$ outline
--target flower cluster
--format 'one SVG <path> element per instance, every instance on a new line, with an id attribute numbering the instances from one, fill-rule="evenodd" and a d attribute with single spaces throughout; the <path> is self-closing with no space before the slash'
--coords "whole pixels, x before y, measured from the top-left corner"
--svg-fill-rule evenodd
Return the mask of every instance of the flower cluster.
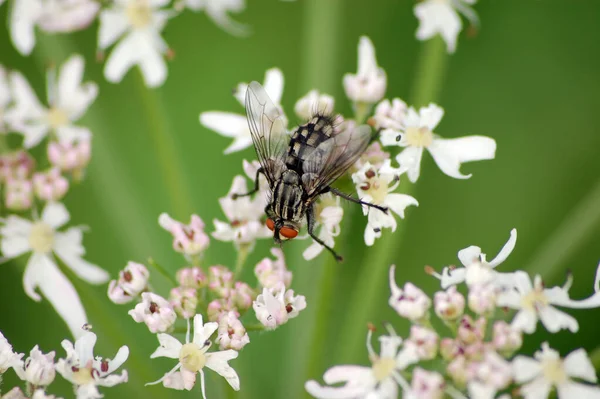
<path id="1" fill-rule="evenodd" d="M 346 74 L 343 79 L 344 92 L 354 108 L 353 118 L 338 116 L 339 123 L 369 124 L 371 133 L 370 145 L 345 176 L 339 179 L 346 188 L 353 187 L 362 201 L 388 209 L 388 213 L 363 204 L 363 211 L 368 220 L 364 235 L 365 243 L 372 246 L 384 229 L 396 230 L 396 215 L 403 219 L 406 207 L 418 205 L 417 199 L 397 192 L 401 179 L 405 177 L 414 184 L 419 177 L 423 153 L 427 150 L 443 173 L 456 179 L 467 179 L 472 175 L 461 173 L 460 168 L 464 162 L 493 159 L 497 144 L 489 137 L 479 136 L 445 139 L 435 133 L 445 111 L 435 103 L 421 108 L 410 107 L 400 98 L 386 99 L 387 74 L 377 63 L 374 46 L 368 37 L 361 37 L 358 46 L 358 70 L 356 74 Z M 217 231 L 214 237 L 226 241 L 233 241 L 238 245 L 251 244 L 257 239 L 273 236 L 264 227 L 266 201 L 270 194 L 266 181 L 259 182 L 259 193 L 253 198 L 235 195 L 249 192 L 243 176 L 236 176 L 228 196 L 220 200 L 229 222 L 214 221 Z M 305 260 L 313 259 L 322 251 L 323 247 L 318 240 L 333 248 L 335 238 L 339 233 L 344 212 L 337 198 L 332 195 L 319 195 L 314 208 L 316 223 L 313 232 L 313 242 L 304 253 Z M 218 111 L 200 113 L 200 124 L 234 140 L 225 150 L 225 154 L 244 150 L 252 145 L 251 134 L 245 115 Z M 335 104 L 334 97 L 312 90 L 296 102 L 294 110 L 299 119 L 309 120 L 316 114 L 332 114 Z M 295 129 L 289 126 L 281 102 L 284 85 L 283 73 L 277 67 L 266 71 L 263 88 L 281 114 L 280 121 L 290 136 Z M 248 84 L 240 83 L 234 92 L 234 97 L 243 107 Z M 252 163 L 245 162 L 244 168 L 253 185 L 258 165 L 256 161 Z"/>
<path id="2" fill-rule="evenodd" d="M 122 346 L 112 360 L 95 357 L 93 351 L 97 337 L 89 328 L 84 330 L 74 344 L 66 339 L 61 344 L 66 353 L 65 357 L 55 362 L 55 351 L 44 354 L 37 345 L 30 352 L 30 356 L 23 360 L 24 354 L 14 352 L 12 347 L 0 331 L 0 382 L 3 374 L 11 367 L 26 386 L 24 391 L 19 387 L 15 387 L 1 398 L 24 399 L 54 399 L 55 397 L 46 393 L 48 387 L 55 379 L 57 373 L 73 385 L 77 399 L 96 399 L 102 397 L 97 387 L 110 387 L 128 381 L 127 371 L 122 371 L 120 375 L 114 372 L 127 360 L 129 353 L 128 346 Z"/>
<path id="3" fill-rule="evenodd" d="M 516 244 L 516 230 L 512 230 L 509 240 L 495 258 L 488 262 L 479 247 L 471 246 L 458 252 L 458 257 L 464 267 L 447 267 L 440 275 L 428 266 L 426 271 L 440 280 L 443 290 L 436 292 L 432 300 L 420 289 L 408 281 L 400 288 L 395 281 L 395 265 L 390 268 L 390 292 L 389 305 L 402 317 L 411 321 L 410 333 L 406 339 L 399 337 L 391 325 L 386 323 L 387 335 L 380 336 L 380 355 L 370 346 L 374 327 L 370 327 L 367 338 L 370 367 L 344 365 L 331 368 L 322 376 L 327 386 L 322 386 L 315 381 L 308 381 L 305 386 L 310 395 L 318 398 L 397 397 L 400 390 L 408 398 L 441 398 L 446 395 L 453 398 L 489 399 L 497 397 L 511 397 L 515 392 L 528 399 L 546 399 L 554 388 L 559 398 L 600 398 L 600 387 L 592 384 L 598 381 L 593 366 L 584 349 L 575 349 L 563 358 L 545 342 L 532 358 L 517 353 L 523 344 L 524 334 L 534 333 L 539 320 L 550 334 L 566 328 L 575 333 L 579 326 L 574 318 L 555 307 L 576 308 L 600 308 L 600 264 L 596 273 L 594 292 L 591 297 L 583 300 L 572 299 L 568 293 L 572 279 L 563 287 L 545 288 L 538 275 L 531 284 L 531 278 L 523 271 L 500 273 L 494 269 L 509 256 Z M 437 331 L 429 319 L 432 310 L 445 326 L 447 331 Z M 510 308 L 518 310 L 510 322 L 505 321 Z M 458 285 L 464 282 L 467 289 L 466 296 L 458 290 Z"/>
<path id="4" fill-rule="evenodd" d="M 251 285 L 239 279 L 255 233 L 254 228 L 265 229 L 262 223 L 250 228 L 247 218 L 251 213 L 229 206 L 230 196 L 221 199 L 221 203 L 230 220 L 239 220 L 227 231 L 215 222 L 216 230 L 212 233 L 213 237 L 228 237 L 237 244 L 238 260 L 234 271 L 223 265 L 206 265 L 202 258 L 209 245 L 209 237 L 204 230 L 205 226 L 199 215 L 192 215 L 188 225 L 176 220 L 164 213 L 159 216 L 159 225 L 172 235 L 174 251 L 182 255 L 187 265 L 176 271 L 174 278 L 154 260 L 149 260 L 151 266 L 170 278 L 173 284 L 168 296 L 162 296 L 151 289 L 149 269 L 141 263 L 130 262 L 109 285 L 108 296 L 113 302 L 119 304 L 136 303 L 129 313 L 136 322 L 145 324 L 150 332 L 157 335 L 160 346 L 151 356 L 178 359 L 177 365 L 157 381 L 148 385 L 162 383 L 165 387 L 180 390 L 191 390 L 196 382 L 196 375 L 200 375 L 200 385 L 205 398 L 204 367 L 211 369 L 224 377 L 234 390 L 239 390 L 240 382 L 236 372 L 229 364 L 250 341 L 249 332 L 275 329 L 298 315 L 306 306 L 305 298 L 291 290 L 292 274 L 286 267 L 283 252 L 277 248 L 271 250 L 275 259 L 265 258 L 258 263 L 254 270 L 257 282 Z M 185 332 L 185 340 L 179 340 L 172 335 Z M 220 351 L 208 351 L 213 344 L 218 345 Z M 250 313 L 254 313 L 257 322 L 252 323 Z M 248 200 L 247 206 L 251 208 L 252 201 Z M 193 335 L 190 324 L 193 319 Z"/>

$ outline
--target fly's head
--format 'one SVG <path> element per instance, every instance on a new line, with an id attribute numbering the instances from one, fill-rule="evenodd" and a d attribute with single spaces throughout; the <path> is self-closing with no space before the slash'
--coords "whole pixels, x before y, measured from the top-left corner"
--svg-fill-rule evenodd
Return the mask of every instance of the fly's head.
<path id="1" fill-rule="evenodd" d="M 300 228 L 300 223 L 293 221 L 284 219 L 277 215 L 273 210 L 272 206 L 270 204 L 266 206 L 265 212 L 267 216 L 266 225 L 273 233 L 274 241 L 279 244 L 283 242 L 294 238 L 298 235 Z"/>

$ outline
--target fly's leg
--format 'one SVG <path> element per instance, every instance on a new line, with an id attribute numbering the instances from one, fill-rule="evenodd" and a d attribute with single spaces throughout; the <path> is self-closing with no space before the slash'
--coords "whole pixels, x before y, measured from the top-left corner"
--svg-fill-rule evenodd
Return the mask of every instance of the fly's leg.
<path id="1" fill-rule="evenodd" d="M 352 202 L 358 204 L 363 205 L 377 209 L 387 214 L 389 208 L 378 205 L 363 201 L 355 198 L 338 190 L 334 188 L 328 187 L 327 189 L 321 192 L 321 194 L 328 192 L 330 192 L 335 195 Z"/>
<path id="2" fill-rule="evenodd" d="M 235 193 L 230 196 L 234 200 L 240 197 L 249 196 L 255 193 L 259 190 L 259 176 L 262 172 L 264 175 L 264 170 L 261 166 L 259 169 L 257 169 L 254 188 L 250 191 L 244 194 L 239 194 Z"/>
<path id="3" fill-rule="evenodd" d="M 314 230 L 315 220 L 313 205 L 310 205 L 306 213 L 308 225 L 308 234 L 319 244 L 328 250 L 334 257 L 336 261 L 341 262 L 343 261 L 343 257 L 337 254 L 334 249 L 326 244 L 314 234 Z"/>

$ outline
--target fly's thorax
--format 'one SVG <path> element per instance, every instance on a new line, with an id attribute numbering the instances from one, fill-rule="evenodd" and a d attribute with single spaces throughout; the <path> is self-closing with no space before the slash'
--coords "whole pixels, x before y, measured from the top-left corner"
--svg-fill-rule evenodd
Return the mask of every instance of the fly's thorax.
<path id="1" fill-rule="evenodd" d="M 329 115 L 323 115 L 319 114 L 312 117 L 308 123 L 299 126 L 291 135 L 286 162 L 287 167 L 300 172 L 304 161 L 309 157 L 317 146 L 330 138 L 336 130 L 336 123 L 335 118 Z"/>

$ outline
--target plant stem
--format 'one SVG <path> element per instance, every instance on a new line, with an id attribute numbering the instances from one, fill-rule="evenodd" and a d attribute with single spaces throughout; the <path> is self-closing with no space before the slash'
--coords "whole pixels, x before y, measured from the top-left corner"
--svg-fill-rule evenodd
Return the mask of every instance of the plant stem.
<path id="1" fill-rule="evenodd" d="M 234 282 L 237 281 L 241 274 L 243 270 L 245 263 L 249 253 L 248 246 L 242 244 L 237 252 L 236 267 L 235 265 L 234 279 L 233 277 Z"/>
<path id="2" fill-rule="evenodd" d="M 600 347 L 598 347 L 592 351 L 589 356 L 592 363 L 596 371 L 600 369 Z"/>
<path id="3" fill-rule="evenodd" d="M 153 267 L 161 274 L 170 282 L 174 285 L 172 286 L 175 287 L 179 285 L 170 273 L 163 267 L 155 261 L 152 257 L 148 258 L 148 263 Z"/>

